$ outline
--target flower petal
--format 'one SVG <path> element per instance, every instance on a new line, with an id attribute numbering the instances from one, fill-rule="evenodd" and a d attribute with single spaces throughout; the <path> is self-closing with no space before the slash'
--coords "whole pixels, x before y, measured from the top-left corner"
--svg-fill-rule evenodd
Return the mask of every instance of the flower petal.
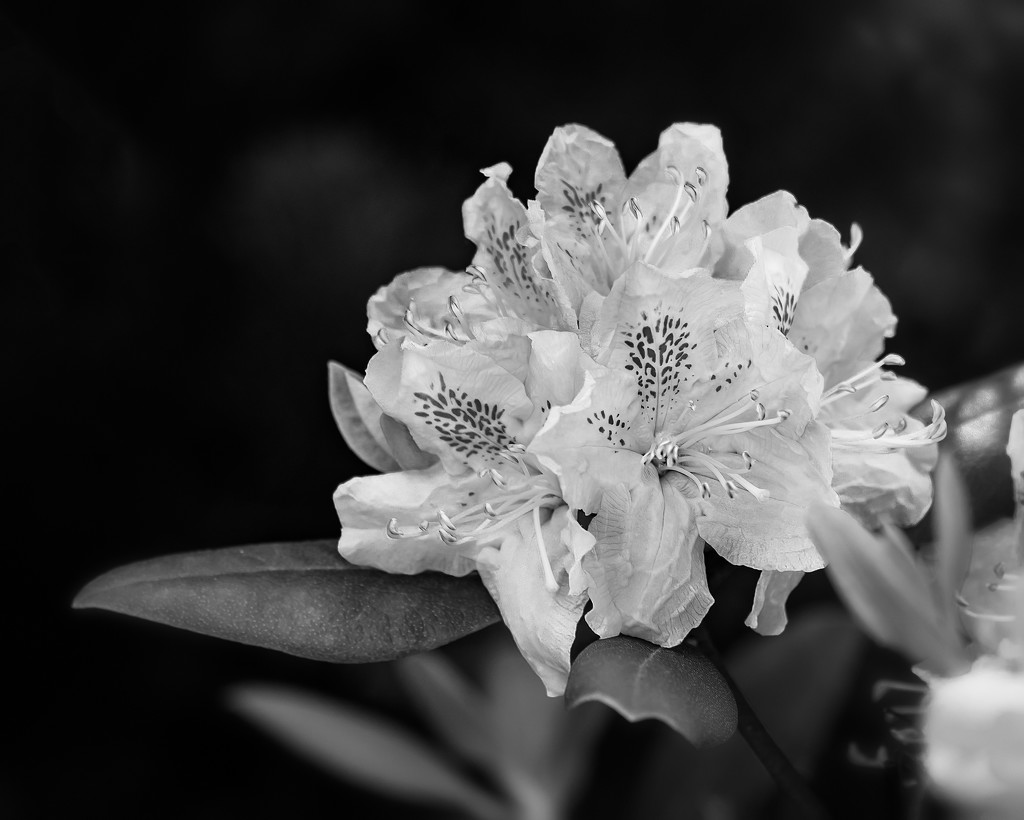
<path id="1" fill-rule="evenodd" d="M 790 332 L 808 267 L 798 253 L 798 237 L 796 228 L 786 226 L 778 228 L 768 233 L 750 238 L 744 243 L 754 261 L 741 289 L 744 295 L 748 320 L 757 325 L 775 328 L 785 335 Z"/>
<path id="2" fill-rule="evenodd" d="M 400 528 L 407 533 L 418 533 L 420 521 L 435 521 L 438 509 L 444 509 L 453 514 L 493 488 L 490 482 L 473 475 L 460 479 L 452 479 L 439 464 L 426 470 L 398 472 L 376 476 L 354 478 L 338 487 L 334 495 L 335 506 L 342 526 L 339 548 L 341 556 L 358 565 L 374 567 L 392 573 L 411 574 L 432 570 L 458 576 L 464 575 L 476 568 L 475 555 L 482 545 L 478 542 L 450 545 L 439 539 L 436 526 L 414 538 L 390 538 L 385 530 L 391 518 L 395 518 Z M 482 544 L 493 543 L 493 537 Z"/>
<path id="3" fill-rule="evenodd" d="M 790 192 L 780 190 L 744 206 L 731 214 L 721 227 L 724 245 L 721 257 L 715 263 L 714 271 L 716 277 L 743 281 L 747 276 L 755 262 L 753 251 L 747 246 L 747 242 L 756 237 L 763 236 L 783 227 L 794 228 L 798 236 L 802 235 L 810 222 L 806 210 L 798 205 Z"/>
<path id="4" fill-rule="evenodd" d="M 781 634 L 787 625 L 786 603 L 789 596 L 802 579 L 805 573 L 798 571 L 792 572 L 767 570 L 761 572 L 755 590 L 752 608 L 744 624 L 762 635 L 773 636 Z"/>
<path id="5" fill-rule="evenodd" d="M 494 306 L 478 292 L 469 292 L 465 290 L 474 280 L 465 272 L 454 272 L 438 267 L 425 267 L 401 274 L 371 297 L 367 305 L 368 322 L 367 329 L 379 351 L 388 341 L 396 342 L 408 337 L 421 342 L 433 338 L 445 338 L 445 324 L 459 325 L 459 320 L 451 313 L 449 300 L 454 296 L 466 323 L 481 322 L 497 316 Z M 412 327 L 406 319 L 414 321 Z"/>
<path id="6" fill-rule="evenodd" d="M 1017 542 L 1016 555 L 1019 563 L 1024 564 L 1024 410 L 1020 410 L 1013 415 L 1011 422 L 1007 450 L 1011 463 L 1011 469 L 1015 494 L 1017 528 L 1016 532 Z M 1024 618 L 1022 618 L 1022 628 L 1024 628 Z"/>
<path id="7" fill-rule="evenodd" d="M 511 169 L 505 164 L 482 171 L 488 178 L 463 205 L 465 235 L 478 246 L 472 263 L 485 271 L 487 284 L 496 299 L 506 312 L 533 322 L 537 327 L 568 328 L 553 292 L 551 280 L 539 278 L 531 257 L 537 252 L 521 241 L 521 236 L 528 228 L 527 212 L 523 205 L 512 196 L 506 185 L 507 176 Z"/>
<path id="8" fill-rule="evenodd" d="M 360 375 L 339 363 L 331 361 L 329 365 L 329 394 L 332 413 L 343 439 L 352 451 L 369 466 L 381 472 L 390 472 L 399 468 L 381 429 L 381 420 L 383 413 L 366 388 Z"/>
<path id="9" fill-rule="evenodd" d="M 524 422 L 532 413 L 533 405 L 526 394 L 521 380 L 509 372 L 510 362 L 498 362 L 481 352 L 475 343 L 462 346 L 440 342 L 422 346 L 407 343 L 392 343 L 373 357 L 367 367 L 366 385 L 386 413 L 407 426 L 415 441 L 423 450 L 437 454 L 448 471 L 454 475 L 467 469 L 478 470 L 502 465 L 500 454 L 516 441 Z M 520 359 L 525 367 L 529 340 L 521 339 L 522 346 L 501 348 L 507 356 Z"/>
<path id="10" fill-rule="evenodd" d="M 649 445 L 649 438 L 641 438 L 631 425 L 638 408 L 638 399 L 630 376 L 606 369 L 584 373 L 584 386 L 570 404 L 552 408 L 544 425 L 528 447 L 528 451 L 559 478 L 563 498 L 571 508 L 597 513 L 604 490 L 619 483 L 638 481 L 642 467 L 641 455 Z"/>
<path id="11" fill-rule="evenodd" d="M 570 651 L 586 600 L 586 595 L 572 595 L 564 582 L 555 593 L 546 588 L 535 527 L 524 517 L 501 543 L 500 549 L 489 549 L 480 554 L 480 575 L 498 606 L 504 620 L 522 654 L 544 683 L 549 697 L 563 694 L 570 666 Z M 541 528 L 549 559 L 560 576 L 570 558 L 564 551 L 561 535 L 568 524 L 568 509 L 560 507 Z"/>
<path id="12" fill-rule="evenodd" d="M 708 231 L 724 219 L 727 207 L 725 197 L 728 181 L 728 170 L 719 130 L 714 126 L 691 123 L 676 123 L 661 133 L 658 149 L 642 161 L 630 176 L 622 200 L 637 199 L 640 215 L 640 226 L 632 210 L 625 215 L 622 234 L 628 238 L 638 229 L 636 243 L 638 256 L 668 273 L 676 274 L 699 265 L 707 247 L 705 240 Z M 667 224 L 674 216 L 679 222 L 678 230 L 672 231 Z M 693 188 L 684 188 L 686 182 Z"/>
<path id="13" fill-rule="evenodd" d="M 825 563 L 811 541 L 804 522 L 809 507 L 815 503 L 837 507 L 840 501 L 831 487 L 830 436 L 827 428 L 816 422 L 809 422 L 798 439 L 787 437 L 773 428 L 764 428 L 734 437 L 753 459 L 752 467 L 744 477 L 753 485 L 769 493 L 767 500 L 759 501 L 748 492 L 737 492 L 730 498 L 727 490 L 717 483 L 709 483 L 711 498 L 701 504 L 701 512 L 697 517 L 697 530 L 708 544 L 731 563 L 764 570 L 809 571 L 821 568 Z"/>
<path id="14" fill-rule="evenodd" d="M 707 275 L 681 279 L 672 279 L 639 262 L 619 279 L 602 305 L 600 314 L 592 329 L 591 342 L 596 351 L 596 359 L 612 368 L 626 371 L 634 378 L 641 405 L 641 417 L 652 433 L 660 432 L 668 420 L 685 411 L 690 397 L 690 385 L 708 372 L 715 362 L 716 352 L 712 336 L 716 327 L 741 313 L 743 304 L 736 284 L 712 279 Z"/>
<path id="15" fill-rule="evenodd" d="M 671 473 L 660 479 L 653 468 L 646 467 L 640 483 L 629 488 L 621 484 L 604 495 L 600 511 L 589 528 L 597 542 L 583 560 L 583 569 L 589 579 L 588 589 L 594 607 L 587 615 L 588 624 L 601 638 L 627 633 L 666 647 L 678 645 L 703 618 L 713 603 L 706 579 L 703 555 L 704 546 L 694 524 L 691 502 L 682 492 L 682 478 Z"/>
<path id="16" fill-rule="evenodd" d="M 788 335 L 795 346 L 815 359 L 826 378 L 826 386 L 830 387 L 841 379 L 833 371 L 849 362 L 872 362 L 882 353 L 886 339 L 894 336 L 896 320 L 888 300 L 874 284 L 872 276 L 860 267 L 823 280 L 804 289 L 796 306 L 794 321 Z"/>

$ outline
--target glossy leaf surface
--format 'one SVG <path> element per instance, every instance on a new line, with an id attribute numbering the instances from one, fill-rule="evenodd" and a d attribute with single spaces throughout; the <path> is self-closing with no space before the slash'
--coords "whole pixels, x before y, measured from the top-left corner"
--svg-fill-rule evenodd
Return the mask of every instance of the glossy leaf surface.
<path id="1" fill-rule="evenodd" d="M 205 634 L 317 660 L 347 663 L 389 660 L 440 646 L 497 621 L 500 615 L 477 576 L 458 578 L 435 573 L 393 575 L 352 565 L 338 556 L 334 540 L 266 544 L 169 555 L 115 569 L 88 584 L 75 599 L 75 608 L 101 608 Z"/>

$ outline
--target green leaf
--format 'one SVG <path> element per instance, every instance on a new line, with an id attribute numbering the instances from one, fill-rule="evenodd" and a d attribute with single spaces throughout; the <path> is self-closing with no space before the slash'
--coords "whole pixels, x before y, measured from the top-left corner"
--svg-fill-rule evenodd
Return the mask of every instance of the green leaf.
<path id="1" fill-rule="evenodd" d="M 281 686 L 249 684 L 229 691 L 229 706 L 297 753 L 341 778 L 391 797 L 458 807 L 473 817 L 490 820 L 509 816 L 507 810 L 496 800 L 450 766 L 438 752 L 404 730 L 358 709 L 308 693 Z"/>
<path id="2" fill-rule="evenodd" d="M 948 433 L 942 449 L 953 452 L 970 494 L 972 515 L 976 526 L 983 526 L 1012 513 L 1013 489 L 1006 447 L 1013 413 L 1024 406 L 1024 365 L 1017 365 L 968 383 L 940 391 L 932 397 L 947 410 Z"/>
<path id="3" fill-rule="evenodd" d="M 440 646 L 498 621 L 500 614 L 477 576 L 457 578 L 435 573 L 394 575 L 349 564 L 337 554 L 335 540 L 265 544 L 169 555 L 115 569 L 89 583 L 74 600 L 74 608 L 100 608 L 230 640 L 322 661 L 353 663 L 389 660 Z"/>
<path id="4" fill-rule="evenodd" d="M 344 440 L 351 450 L 369 466 L 381 472 L 392 472 L 400 469 L 399 464 L 391 454 L 381 427 L 382 411 L 364 386 L 362 377 L 354 371 L 332 360 L 328 365 L 329 371 L 329 398 L 333 417 Z"/>
<path id="5" fill-rule="evenodd" d="M 583 650 L 572 665 L 565 695 L 567 705 L 572 706 L 591 701 L 603 702 L 631 721 L 653 718 L 666 723 L 698 747 L 712 746 L 724 742 L 734 733 L 737 723 L 736 705 L 727 683 L 713 664 L 696 649 L 686 644 L 671 650 L 660 648 L 642 640 L 622 636 L 595 641 Z"/>

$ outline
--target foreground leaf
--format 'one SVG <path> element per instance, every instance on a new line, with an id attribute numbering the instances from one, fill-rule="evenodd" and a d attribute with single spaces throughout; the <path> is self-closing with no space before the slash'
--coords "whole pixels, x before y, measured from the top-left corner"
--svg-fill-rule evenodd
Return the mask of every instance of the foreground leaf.
<path id="1" fill-rule="evenodd" d="M 396 575 L 354 566 L 338 556 L 334 540 L 266 544 L 169 555 L 121 567 L 95 579 L 80 592 L 72 605 L 76 608 L 100 608 L 246 644 L 269 648 L 311 659 L 347 663 L 389 660 L 440 646 L 500 620 L 497 610 L 477 576 L 458 578 L 435 573 Z"/>
<path id="2" fill-rule="evenodd" d="M 565 695 L 569 707 L 594 700 L 606 704 L 631 721 L 653 718 L 666 723 L 698 747 L 711 746 L 724 742 L 734 733 L 737 723 L 736 705 L 726 681 L 712 663 L 696 649 L 685 644 L 672 650 L 664 649 L 638 639 L 621 636 L 594 642 L 581 652 L 572 666 Z"/>
<path id="3" fill-rule="evenodd" d="M 940 391 L 932 397 L 946 409 L 948 426 L 947 437 L 941 448 L 953 452 L 970 494 L 970 505 L 975 526 L 983 526 L 1012 513 L 1013 490 L 1006 444 L 1013 412 L 1024 408 L 1024 365 L 1017 365 L 973 381 Z"/>
<path id="4" fill-rule="evenodd" d="M 473 817 L 486 819 L 507 817 L 508 813 L 497 801 L 447 764 L 438 752 L 402 729 L 350 706 L 286 687 L 267 685 L 248 685 L 235 688 L 229 694 L 229 706 L 299 754 L 341 778 L 391 797 L 458 807 Z"/>

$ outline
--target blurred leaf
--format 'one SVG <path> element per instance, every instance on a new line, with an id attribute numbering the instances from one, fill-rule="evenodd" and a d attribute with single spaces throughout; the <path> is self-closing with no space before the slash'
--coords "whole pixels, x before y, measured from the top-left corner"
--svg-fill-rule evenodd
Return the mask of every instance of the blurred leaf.
<path id="1" fill-rule="evenodd" d="M 970 505 L 976 526 L 984 526 L 1003 516 L 1011 515 L 1013 494 L 1009 457 L 1005 454 L 1012 414 L 1024 406 L 1024 365 L 1017 365 L 979 379 L 938 392 L 932 397 L 947 410 L 948 433 L 942 449 L 954 453 L 970 494 Z"/>
<path id="2" fill-rule="evenodd" d="M 845 512 L 819 504 L 812 507 L 806 522 L 815 545 L 828 562 L 827 571 L 841 598 L 876 641 L 900 651 L 916 662 L 927 661 L 932 671 L 950 673 L 961 671 L 964 660 L 958 639 L 951 629 L 945 628 L 944 615 L 936 605 L 927 579 L 911 553 L 899 544 L 873 536 Z"/>
<path id="3" fill-rule="evenodd" d="M 863 641 L 856 627 L 844 613 L 835 608 L 806 611 L 792 621 L 780 636 L 767 638 L 753 637 L 727 656 L 725 665 L 774 740 L 802 773 L 810 775 L 823 750 L 852 683 Z M 654 820 L 703 820 L 710 817 L 739 820 L 767 815 L 761 810 L 775 792 L 775 784 L 739 733 L 717 748 L 697 751 L 668 734 L 654 751 L 629 815 Z"/>
<path id="4" fill-rule="evenodd" d="M 419 708 L 426 716 L 437 733 L 454 750 L 470 761 L 486 767 L 493 765 L 498 756 L 494 727 L 490 721 L 489 706 L 481 694 L 461 673 L 456 667 L 441 654 L 436 652 L 419 654 L 403 659 L 396 668 L 406 688 Z"/>
<path id="5" fill-rule="evenodd" d="M 382 411 L 370 395 L 359 374 L 332 360 L 329 364 L 329 398 L 333 417 L 344 440 L 351 450 L 366 464 L 380 472 L 392 472 L 400 469 L 398 462 L 391 455 L 380 423 Z"/>
<path id="6" fill-rule="evenodd" d="M 619 636 L 594 642 L 583 650 L 572 665 L 565 695 L 569 707 L 590 701 L 605 703 L 632 722 L 652 717 L 666 723 L 698 747 L 717 745 L 728 739 L 736 729 L 737 718 L 736 705 L 727 683 L 712 663 L 695 648 L 684 644 L 672 650 L 664 649 L 638 639 Z"/>
<path id="7" fill-rule="evenodd" d="M 500 620 L 494 603 L 476 576 L 457 578 L 435 573 L 396 575 L 350 565 L 337 554 L 335 540 L 265 544 L 168 555 L 118 568 L 92 581 L 76 597 L 73 607 L 106 609 L 209 635 L 317 660 L 348 663 L 388 660 L 442 645 Z"/>
<path id="8" fill-rule="evenodd" d="M 973 532 L 967 489 L 952 457 L 945 453 L 940 459 L 935 474 L 935 499 L 933 506 L 935 537 L 932 550 L 934 558 L 935 585 L 939 606 L 944 610 L 948 624 L 953 625 L 958 621 L 956 598 L 969 572 L 972 553 Z"/>
<path id="9" fill-rule="evenodd" d="M 315 695 L 284 687 L 267 685 L 244 685 L 229 692 L 229 706 L 293 750 L 337 776 L 390 797 L 459 807 L 472 816 L 489 820 L 508 816 L 508 812 L 495 800 L 446 763 L 438 753 L 404 730 L 350 706 L 330 701 Z"/>

